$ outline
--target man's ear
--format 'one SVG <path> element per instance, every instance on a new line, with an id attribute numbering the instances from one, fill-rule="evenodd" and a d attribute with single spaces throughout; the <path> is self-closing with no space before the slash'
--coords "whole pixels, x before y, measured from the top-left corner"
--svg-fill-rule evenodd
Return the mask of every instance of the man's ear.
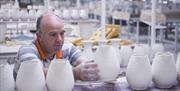
<path id="1" fill-rule="evenodd" d="M 42 36 L 40 31 L 37 31 L 36 33 L 36 37 L 39 39 L 41 39 Z"/>

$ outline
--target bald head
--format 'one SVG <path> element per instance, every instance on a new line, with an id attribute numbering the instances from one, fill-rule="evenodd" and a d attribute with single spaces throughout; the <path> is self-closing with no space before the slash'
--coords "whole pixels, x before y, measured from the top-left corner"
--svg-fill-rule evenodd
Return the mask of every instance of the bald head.
<path id="1" fill-rule="evenodd" d="M 46 13 L 45 13 L 38 18 L 37 20 L 36 27 L 37 31 L 43 30 L 41 29 L 45 26 L 46 28 L 46 26 L 51 27 L 58 25 L 54 23 L 56 23 L 60 24 L 63 28 L 63 23 L 60 17 L 52 13 L 48 12 Z"/>

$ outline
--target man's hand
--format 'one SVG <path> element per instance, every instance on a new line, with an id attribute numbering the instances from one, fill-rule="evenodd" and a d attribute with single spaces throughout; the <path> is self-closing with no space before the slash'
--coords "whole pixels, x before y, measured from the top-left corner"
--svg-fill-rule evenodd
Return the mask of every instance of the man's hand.
<path id="1" fill-rule="evenodd" d="M 74 67 L 73 71 L 74 73 L 75 79 L 77 79 L 87 81 L 95 81 L 99 79 L 99 76 L 98 71 L 99 73 L 98 65 L 92 61 L 87 61 L 89 62 L 83 62 L 78 65 L 79 66 Z"/>

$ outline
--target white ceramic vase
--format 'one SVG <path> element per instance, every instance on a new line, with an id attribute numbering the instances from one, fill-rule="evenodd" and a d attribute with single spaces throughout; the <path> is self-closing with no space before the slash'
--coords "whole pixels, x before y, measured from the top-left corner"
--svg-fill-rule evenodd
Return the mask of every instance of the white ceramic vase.
<path id="1" fill-rule="evenodd" d="M 72 91 L 73 88 L 75 83 L 74 80 L 73 72 L 72 71 L 72 67 L 69 62 L 70 61 L 66 60 L 60 59 L 62 60 L 52 60 L 50 65 L 49 68 L 46 79 L 47 87 L 49 91 Z"/>
<path id="2" fill-rule="evenodd" d="M 133 54 L 131 57 L 127 67 L 126 74 L 126 76 L 128 83 L 132 89 L 137 90 L 146 90 L 149 86 L 152 80 L 152 75 L 150 62 L 147 55 L 139 54 Z"/>
<path id="3" fill-rule="evenodd" d="M 79 19 L 79 13 L 78 9 L 74 9 L 74 11 L 73 9 L 71 15 L 73 19 Z"/>
<path id="4" fill-rule="evenodd" d="M 0 27 L 0 44 L 4 43 L 5 41 L 6 28 L 6 25 L 7 24 L 4 23 L 0 24 L 1 29 Z"/>
<path id="5" fill-rule="evenodd" d="M 28 15 L 30 20 L 36 20 L 37 16 L 37 14 L 36 10 L 32 9 L 33 10 L 29 10 L 29 15 Z"/>
<path id="6" fill-rule="evenodd" d="M 121 67 L 127 67 L 127 65 L 132 54 L 133 54 L 133 50 L 131 45 L 124 45 L 126 46 L 121 46 L 120 53 L 122 59 L 121 63 Z"/>
<path id="7" fill-rule="evenodd" d="M 134 46 L 133 53 L 134 54 L 145 54 L 145 49 L 142 44 L 137 44 Z"/>
<path id="8" fill-rule="evenodd" d="M 114 48 L 116 51 L 118 57 L 119 63 L 119 67 L 121 64 L 122 58 L 121 58 L 119 44 L 121 39 L 111 39 L 111 43 Z"/>
<path id="9" fill-rule="evenodd" d="M 154 58 L 156 53 L 160 52 L 164 52 L 164 47 L 162 43 L 157 43 L 152 46 L 152 49 L 151 56 L 152 54 L 151 58 L 153 59 Z"/>
<path id="10" fill-rule="evenodd" d="M 16 87 L 17 91 L 44 91 L 45 89 L 45 77 L 44 75 L 42 63 L 38 60 L 32 59 L 34 60 L 30 60 L 22 62 L 20 68 L 19 68 L 16 80 Z"/>
<path id="11" fill-rule="evenodd" d="M 104 45 L 98 47 L 96 53 L 95 51 L 95 55 L 94 59 L 96 64 L 97 62 L 98 66 L 99 70 L 100 70 L 99 74 L 102 81 L 108 81 L 115 80 L 120 72 L 120 69 L 119 62 L 117 54 L 115 50 L 112 46 Z"/>
<path id="12" fill-rule="evenodd" d="M 7 63 L 0 63 L 0 91 L 14 91 L 15 89 L 15 82 L 13 76 L 13 69 L 11 69 L 9 64 Z"/>
<path id="13" fill-rule="evenodd" d="M 83 51 L 83 55 L 89 59 L 94 59 L 94 54 L 92 50 L 93 45 L 93 41 L 87 40 L 83 40 L 82 42 L 84 47 Z"/>
<path id="14" fill-rule="evenodd" d="M 28 12 L 26 9 L 21 9 L 19 13 L 19 16 L 22 21 L 24 21 L 28 20 L 28 15 L 29 17 Z"/>
<path id="15" fill-rule="evenodd" d="M 62 15 L 64 19 L 70 19 L 71 18 L 70 11 L 68 9 L 64 9 L 63 12 L 63 14 Z"/>
<path id="16" fill-rule="evenodd" d="M 178 82 L 180 82 L 180 53 L 178 53 L 176 64 L 177 74 L 178 74 L 177 77 Z"/>
<path id="17" fill-rule="evenodd" d="M 81 20 L 82 19 L 88 19 L 89 18 L 88 13 L 89 12 L 85 9 L 81 9 L 79 12 Z"/>
<path id="18" fill-rule="evenodd" d="M 176 84 L 177 74 L 176 67 L 173 54 L 168 52 L 158 52 L 160 53 L 156 53 L 155 57 L 152 64 L 152 69 L 153 81 L 156 87 L 157 86 L 159 88 L 170 88 L 174 85 Z"/>

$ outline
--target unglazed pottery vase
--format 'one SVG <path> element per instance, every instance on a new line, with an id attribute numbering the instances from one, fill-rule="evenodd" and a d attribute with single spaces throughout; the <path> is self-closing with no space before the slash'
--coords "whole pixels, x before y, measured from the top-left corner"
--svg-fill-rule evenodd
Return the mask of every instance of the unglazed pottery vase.
<path id="1" fill-rule="evenodd" d="M 155 57 L 152 64 L 152 69 L 153 81 L 156 87 L 157 86 L 159 88 L 170 88 L 174 85 L 176 84 L 177 74 L 176 67 L 173 54 L 168 52 L 158 52 L 160 53 L 156 53 Z"/>
<path id="2" fill-rule="evenodd" d="M 117 54 L 119 62 L 119 67 L 121 64 L 122 58 L 121 58 L 119 45 L 120 39 L 111 39 L 111 43 L 115 50 Z"/>
<path id="3" fill-rule="evenodd" d="M 0 44 L 5 42 L 5 38 L 6 28 L 6 24 L 1 24 L 0 27 L 1 27 L 0 32 Z"/>
<path id="4" fill-rule="evenodd" d="M 12 70 L 9 64 L 5 62 L 6 63 L 0 63 L 0 91 L 14 91 L 15 89 L 15 82 L 13 76 L 13 68 Z"/>
<path id="5" fill-rule="evenodd" d="M 177 74 L 178 74 L 177 77 L 178 82 L 180 82 L 180 53 L 178 53 L 176 64 Z"/>
<path id="6" fill-rule="evenodd" d="M 164 52 L 164 48 L 163 44 L 159 43 L 157 43 L 152 46 L 151 58 L 153 59 L 155 57 L 156 53 L 160 52 Z"/>
<path id="7" fill-rule="evenodd" d="M 134 54 L 145 54 L 145 49 L 143 45 L 141 44 L 137 44 L 134 46 L 133 53 Z"/>
<path id="8" fill-rule="evenodd" d="M 36 20 L 37 16 L 37 14 L 36 10 L 33 9 L 29 11 L 28 19 L 29 18 L 31 20 Z"/>
<path id="9" fill-rule="evenodd" d="M 152 80 L 152 76 L 151 67 L 149 59 L 147 55 L 139 54 L 133 54 L 131 57 L 127 67 L 126 74 L 126 76 L 128 83 L 132 89 L 137 90 L 146 90 L 149 86 Z"/>
<path id="10" fill-rule="evenodd" d="M 132 45 L 124 45 L 126 46 L 121 46 L 120 53 L 122 59 L 121 63 L 121 67 L 127 67 L 128 63 L 130 58 L 133 53 Z"/>
<path id="11" fill-rule="evenodd" d="M 80 18 L 83 19 L 88 19 L 89 18 L 88 14 L 88 10 L 84 9 L 80 9 L 79 14 L 80 14 Z"/>
<path id="12" fill-rule="evenodd" d="M 71 10 L 65 9 L 64 8 L 63 13 L 62 15 L 64 19 L 70 19 L 71 18 L 70 11 Z"/>
<path id="13" fill-rule="evenodd" d="M 78 9 L 75 9 L 71 11 L 71 15 L 73 19 L 79 19 L 80 15 L 79 17 L 79 13 Z"/>
<path id="14" fill-rule="evenodd" d="M 63 59 L 60 59 L 56 60 L 52 60 L 50 65 L 49 68 L 47 75 L 46 80 L 47 87 L 49 91 L 72 91 L 73 88 L 75 83 L 74 80 L 73 72 L 72 71 L 72 67 L 69 62 L 68 60 Z"/>
<path id="15" fill-rule="evenodd" d="M 16 80 L 16 87 L 17 91 L 44 91 L 45 89 L 45 77 L 44 75 L 42 63 L 38 60 L 33 59 L 33 60 L 26 61 L 22 62 L 20 68 L 19 68 Z"/>
<path id="16" fill-rule="evenodd" d="M 100 70 L 99 74 L 102 81 L 108 81 L 115 80 L 120 72 L 120 69 L 119 62 L 117 54 L 115 50 L 112 46 L 104 45 L 102 45 L 98 47 L 94 58 L 96 64 L 97 62 L 98 66 L 99 70 Z"/>
<path id="17" fill-rule="evenodd" d="M 82 42 L 84 47 L 83 50 L 83 55 L 89 59 L 92 60 L 90 59 L 94 59 L 94 54 L 92 50 L 93 44 L 93 42 L 89 40 L 83 40 Z"/>

